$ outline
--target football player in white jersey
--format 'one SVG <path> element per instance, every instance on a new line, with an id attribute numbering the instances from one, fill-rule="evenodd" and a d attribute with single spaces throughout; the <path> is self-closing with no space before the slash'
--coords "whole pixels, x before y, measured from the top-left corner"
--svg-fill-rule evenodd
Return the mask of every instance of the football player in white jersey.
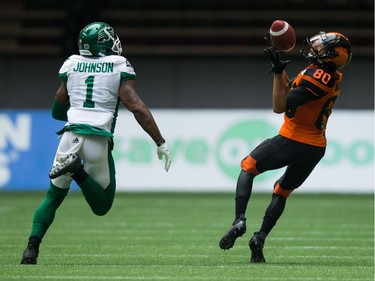
<path id="1" fill-rule="evenodd" d="M 110 209 L 114 200 L 116 187 L 114 162 L 112 157 L 113 137 L 118 109 L 120 102 L 132 113 L 139 124 L 149 135 L 156 144 L 158 158 L 166 160 L 164 167 L 167 172 L 171 163 L 170 153 L 163 137 L 150 111 L 137 94 L 135 87 L 135 81 L 136 75 L 133 68 L 127 59 L 121 56 L 122 51 L 121 42 L 111 26 L 102 22 L 94 22 L 83 28 L 78 37 L 78 44 L 80 55 L 72 55 L 63 64 L 59 72 L 59 76 L 62 81 L 56 93 L 52 110 L 53 119 L 68 121 L 59 133 L 61 137 L 56 153 L 52 168 L 49 173 L 50 180 L 50 186 L 45 198 L 35 212 L 28 244 L 23 254 L 21 264 L 36 264 L 39 251 L 39 246 L 49 227 L 52 223 L 57 209 L 63 201 L 69 190 L 70 185 L 73 180 L 77 183 L 93 213 L 99 216 L 105 215 Z"/>

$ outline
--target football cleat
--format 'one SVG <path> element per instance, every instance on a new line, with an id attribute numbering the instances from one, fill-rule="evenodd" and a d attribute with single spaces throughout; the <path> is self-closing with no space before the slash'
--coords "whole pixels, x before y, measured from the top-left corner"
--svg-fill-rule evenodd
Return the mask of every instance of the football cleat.
<path id="1" fill-rule="evenodd" d="M 224 250 L 232 248 L 237 238 L 242 236 L 246 231 L 246 218 L 243 217 L 245 216 L 240 216 L 240 218 L 234 221 L 232 225 L 227 232 L 221 239 L 219 243 L 219 247 Z"/>
<path id="2" fill-rule="evenodd" d="M 259 235 L 259 232 L 255 232 L 253 237 L 250 239 L 249 244 L 250 249 L 251 253 L 251 257 L 250 262 L 255 263 L 264 263 L 266 262 L 263 254 L 263 249 L 265 240 Z"/>
<path id="3" fill-rule="evenodd" d="M 60 176 L 68 173 L 72 175 L 78 171 L 81 167 L 82 166 L 81 159 L 77 153 L 73 153 L 68 155 L 68 157 L 63 163 L 53 166 L 49 173 L 49 178 L 54 179 Z"/>
<path id="4" fill-rule="evenodd" d="M 34 248 L 32 244 L 28 244 L 26 248 L 23 253 L 23 258 L 22 256 L 21 264 L 37 264 L 38 253 L 39 253 L 38 249 Z"/>

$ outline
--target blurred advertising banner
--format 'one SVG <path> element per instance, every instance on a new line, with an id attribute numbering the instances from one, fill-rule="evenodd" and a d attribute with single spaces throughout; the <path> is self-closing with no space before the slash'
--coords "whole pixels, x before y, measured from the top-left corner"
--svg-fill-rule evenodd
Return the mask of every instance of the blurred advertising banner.
<path id="1" fill-rule="evenodd" d="M 47 190 L 49 183 L 48 172 L 51 167 L 58 141 L 56 133 L 61 128 L 64 123 L 53 120 L 50 111 L 30 110 L 0 110 L 0 190 Z"/>
<path id="2" fill-rule="evenodd" d="M 234 192 L 240 167 L 240 161 L 260 142 L 277 134 L 284 115 L 278 115 L 269 110 L 168 110 L 152 109 L 153 114 L 166 140 L 172 155 L 172 164 L 168 173 L 164 171 L 164 162 L 157 158 L 155 144 L 136 122 L 131 113 L 124 110 L 119 112 L 115 134 L 115 147 L 113 153 L 116 164 L 118 191 L 177 191 Z M 329 120 L 327 130 L 328 146 L 325 156 L 298 192 L 372 193 L 374 189 L 374 111 L 364 111 L 334 110 Z M 45 190 L 49 185 L 48 174 L 58 142 L 56 133 L 65 123 L 53 120 L 49 110 L 42 111 L 0 110 L 0 190 Z M 271 191 L 275 180 L 281 176 L 285 169 L 263 173 L 255 179 L 254 192 Z"/>

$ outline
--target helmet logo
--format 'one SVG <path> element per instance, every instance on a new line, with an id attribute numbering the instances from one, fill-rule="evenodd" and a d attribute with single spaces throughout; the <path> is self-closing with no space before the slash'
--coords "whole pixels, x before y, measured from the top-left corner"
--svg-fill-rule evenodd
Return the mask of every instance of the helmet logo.
<path id="1" fill-rule="evenodd" d="M 104 43 L 104 42 L 112 40 L 112 41 L 116 40 L 114 38 L 114 32 L 112 28 L 108 27 L 104 27 L 103 29 L 99 31 L 98 38 L 97 42 L 100 43 Z"/>

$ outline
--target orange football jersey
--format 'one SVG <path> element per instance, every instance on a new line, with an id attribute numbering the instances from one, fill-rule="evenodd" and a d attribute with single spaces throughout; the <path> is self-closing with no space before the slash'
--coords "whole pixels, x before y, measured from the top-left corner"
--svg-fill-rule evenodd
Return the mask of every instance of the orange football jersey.
<path id="1" fill-rule="evenodd" d="M 331 113 L 332 108 L 336 99 L 340 93 L 340 84 L 342 79 L 342 75 L 339 71 L 334 72 L 330 72 L 315 65 L 310 65 L 302 71 L 301 71 L 293 82 L 291 88 L 290 92 L 297 87 L 302 87 L 315 97 L 291 110 L 287 110 L 284 115 L 284 122 L 279 132 L 283 136 L 296 141 L 316 146 L 322 147 L 326 147 L 326 141 L 325 132 L 328 119 Z"/>

